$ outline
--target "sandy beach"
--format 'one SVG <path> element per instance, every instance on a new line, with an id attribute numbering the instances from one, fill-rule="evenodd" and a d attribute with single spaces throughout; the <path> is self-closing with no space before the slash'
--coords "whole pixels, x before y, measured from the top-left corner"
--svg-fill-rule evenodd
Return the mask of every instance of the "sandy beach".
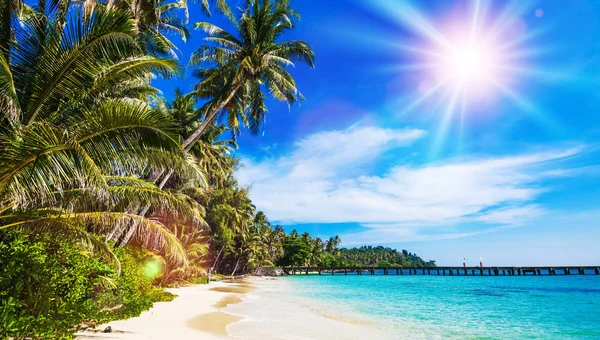
<path id="1" fill-rule="evenodd" d="M 208 285 L 194 285 L 166 290 L 178 296 L 173 301 L 155 303 L 151 309 L 142 313 L 139 317 L 109 322 L 97 327 L 95 331 L 79 332 L 76 339 L 229 339 L 233 338 L 254 340 L 275 338 L 282 339 L 321 339 L 342 338 L 346 339 L 385 338 L 363 320 L 349 318 L 345 315 L 329 312 L 309 303 L 284 298 L 279 294 L 283 291 L 289 292 L 289 286 L 282 280 L 270 278 L 252 277 L 237 281 L 213 282 Z M 101 332 L 109 326 L 113 329 L 110 333 Z M 312 327 L 303 327 L 308 323 Z"/>
<path id="2" fill-rule="evenodd" d="M 248 282 L 223 282 L 219 281 L 206 285 L 194 285 L 178 288 L 170 288 L 166 290 L 178 296 L 172 302 L 158 302 L 149 310 L 144 312 L 138 317 L 110 322 L 96 327 L 96 332 L 86 331 L 77 334 L 77 339 L 205 339 L 211 340 L 228 338 L 227 325 L 241 320 L 241 317 L 225 313 L 221 310 L 229 305 L 241 302 L 241 295 L 251 292 L 253 288 Z M 108 326 L 112 327 L 112 332 L 108 333 L 101 332 Z"/>

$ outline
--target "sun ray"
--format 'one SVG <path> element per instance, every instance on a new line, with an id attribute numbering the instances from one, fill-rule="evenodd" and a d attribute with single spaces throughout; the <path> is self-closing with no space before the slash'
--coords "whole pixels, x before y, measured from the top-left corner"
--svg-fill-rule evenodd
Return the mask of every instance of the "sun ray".
<path id="1" fill-rule="evenodd" d="M 471 39 L 476 36 L 477 28 L 478 30 L 478 25 L 480 20 L 481 2 L 480 0 L 475 0 L 474 3 L 474 11 L 472 17 L 471 31 L 470 34 Z"/>
<path id="2" fill-rule="evenodd" d="M 401 115 L 406 114 L 416 108 L 436 93 L 446 86 L 450 79 L 446 79 L 441 81 L 432 87 L 426 90 L 424 94 L 419 97 L 415 100 L 401 112 Z"/>
<path id="3" fill-rule="evenodd" d="M 500 14 L 497 18 L 489 28 L 488 33 L 490 37 L 495 39 L 502 34 L 507 31 L 509 27 L 513 25 L 525 14 L 527 10 L 531 9 L 532 3 L 525 1 L 510 1 L 505 4 Z"/>
<path id="4" fill-rule="evenodd" d="M 462 99 L 461 97 L 459 116 L 459 129 L 457 146 L 458 154 L 461 154 L 463 145 L 462 142 L 464 139 L 465 128 L 466 112 L 466 106 L 467 108 L 466 102 L 463 97 Z"/>
<path id="5" fill-rule="evenodd" d="M 399 73 L 403 79 L 413 83 L 402 100 L 406 106 L 399 110 L 401 116 L 419 109 L 423 119 L 437 119 L 431 150 L 432 158 L 444 146 L 449 130 L 457 131 L 457 145 L 461 144 L 461 139 L 466 135 L 470 120 L 468 116 L 502 109 L 505 101 L 512 111 L 521 111 L 548 126 L 553 126 L 551 117 L 527 98 L 528 83 L 551 81 L 569 77 L 568 72 L 539 64 L 539 60 L 551 50 L 548 45 L 539 45 L 539 39 L 551 29 L 543 21 L 535 21 L 533 3 L 519 0 L 511 0 L 504 2 L 495 2 L 480 0 L 465 0 L 458 3 L 448 4 L 444 2 L 431 13 L 424 12 L 417 6 L 418 2 L 407 0 L 397 2 L 385 0 L 371 0 L 369 5 L 384 17 L 391 18 L 403 31 L 390 46 L 399 58 L 395 65 L 388 67 L 386 71 Z"/>
<path id="6" fill-rule="evenodd" d="M 373 0 L 372 4 L 387 16 L 391 16 L 395 18 L 399 18 L 410 29 L 421 36 L 426 38 L 442 46 L 449 46 L 449 43 L 446 38 L 430 21 L 408 2 L 399 2 L 399 3 L 387 0 Z"/>
<path id="7" fill-rule="evenodd" d="M 451 124 L 451 120 L 455 113 L 455 107 L 460 96 L 462 96 L 464 90 L 463 86 L 457 86 L 452 90 L 452 94 L 442 118 L 442 120 L 436 132 L 435 137 L 430 153 L 430 159 L 434 161 L 437 157 L 443 144 L 445 143 L 447 133 L 450 128 Z"/>

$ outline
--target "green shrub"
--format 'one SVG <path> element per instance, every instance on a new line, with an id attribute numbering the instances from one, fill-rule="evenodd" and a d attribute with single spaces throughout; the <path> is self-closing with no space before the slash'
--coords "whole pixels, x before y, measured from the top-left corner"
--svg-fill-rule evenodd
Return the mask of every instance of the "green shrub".
<path id="1" fill-rule="evenodd" d="M 192 279 L 190 283 L 195 284 L 208 284 L 208 276 L 200 276 Z M 213 273 L 211 276 L 211 280 L 218 280 L 218 276 L 217 278 Z"/>
<path id="2" fill-rule="evenodd" d="M 52 241 L 32 241 L 24 234 L 17 230 L 6 231 L 0 230 L 0 300 L 0 338 L 70 338 L 72 334 L 71 328 L 83 321 L 94 321 L 101 322 L 134 316 L 151 307 L 154 301 L 170 301 L 175 296 L 151 285 L 153 279 L 145 276 L 143 262 L 146 252 L 135 248 L 123 248 L 115 251 L 121 263 L 121 276 L 117 275 L 115 268 L 101 261 L 79 246 L 65 242 L 59 243 Z"/>
<path id="3" fill-rule="evenodd" d="M 127 318 L 139 315 L 141 312 L 150 308 L 154 302 L 163 301 L 170 301 L 176 296 L 152 285 L 153 277 L 148 277 L 144 271 L 144 266 L 145 260 L 149 257 L 147 251 L 137 248 L 127 247 L 114 250 L 121 263 L 121 274 L 114 282 L 114 286 L 104 290 L 96 297 L 98 307 L 100 311 L 110 310 L 110 312 L 102 312 L 99 317 L 103 321 L 117 318 L 118 319 Z M 121 306 L 123 308 L 114 308 Z"/>
<path id="4" fill-rule="evenodd" d="M 3 322 L 0 331 L 0 336 L 5 337 L 10 335 L 27 336 L 37 338 L 62 336 L 67 334 L 66 330 L 92 314 L 96 305 L 91 298 L 94 292 L 99 277 L 112 273 L 110 267 L 96 260 L 80 249 L 67 244 L 48 244 L 40 242 L 29 242 L 25 236 L 17 231 L 5 231 L 0 234 L 0 298 L 2 304 L 0 308 L 0 318 Z"/>

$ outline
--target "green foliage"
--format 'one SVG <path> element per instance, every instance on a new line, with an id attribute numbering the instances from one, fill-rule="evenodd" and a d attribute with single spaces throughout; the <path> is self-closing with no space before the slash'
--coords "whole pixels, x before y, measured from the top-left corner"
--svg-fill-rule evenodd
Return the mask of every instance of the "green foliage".
<path id="1" fill-rule="evenodd" d="M 332 254 L 328 253 L 326 253 L 318 264 L 318 266 L 325 267 L 338 267 L 343 266 L 348 264 L 343 261 L 343 260 Z"/>
<path id="2" fill-rule="evenodd" d="M 191 57 L 190 64 L 197 67 L 195 74 L 199 79 L 194 92 L 199 99 L 209 99 L 203 108 L 206 113 L 205 122 L 182 144 L 186 147 L 191 144 L 220 116 L 224 116 L 233 134 L 239 133 L 242 126 L 246 126 L 253 134 L 259 133 L 268 112 L 266 102 L 269 96 L 291 105 L 304 98 L 298 90 L 295 80 L 287 70 L 297 61 L 314 67 L 314 53 L 308 44 L 299 40 L 283 41 L 284 34 L 292 30 L 299 16 L 297 12 L 290 7 L 289 0 L 253 0 L 244 2 L 236 16 L 230 16 L 236 30 L 229 32 L 209 22 L 198 22 L 194 26 L 208 34 L 203 43 Z"/>
<path id="3" fill-rule="evenodd" d="M 98 6 L 92 15 L 80 7 L 63 0 L 49 2 L 40 1 L 29 9 L 30 13 L 19 20 L 10 19 L 20 1 L 1 1 L 3 28 L 11 33 L 9 39 L 0 42 L 3 48 L 0 60 L 0 228 L 19 227 L 65 239 L 82 241 L 95 250 L 114 257 L 104 239 L 95 237 L 98 233 L 113 240 L 129 238 L 135 234 L 152 234 L 146 240 L 146 247 L 160 249 L 182 264 L 186 262 L 182 247 L 160 221 L 130 213 L 139 206 L 150 206 L 152 213 L 170 213 L 202 224 L 201 219 L 186 199 L 172 195 L 142 180 L 150 171 L 180 168 L 194 172 L 181 147 L 174 122 L 163 109 L 148 105 L 156 91 L 147 81 L 159 75 L 174 76 L 180 69 L 175 60 L 150 56 L 140 48 L 138 31 L 131 13 L 108 6 Z"/>
<path id="4" fill-rule="evenodd" d="M 191 283 L 196 284 L 208 284 L 208 278 L 207 276 L 203 276 L 201 277 L 197 277 L 193 279 Z"/>
<path id="5" fill-rule="evenodd" d="M 0 290 L 0 299 L 3 303 L 0 308 L 0 319 L 4 329 L 0 331 L 0 336 L 27 336 L 35 338 L 50 338 L 53 333 L 65 335 L 70 327 L 94 314 L 96 306 L 92 298 L 101 285 L 101 277 L 113 273 L 114 269 L 91 257 L 84 251 L 68 244 L 54 244 L 39 242 L 29 242 L 26 237 L 17 231 L 1 232 L 0 255 Z"/>
<path id="6" fill-rule="evenodd" d="M 378 266 L 383 267 L 388 267 L 393 266 L 393 264 L 387 260 L 380 260 L 378 264 Z"/>
<path id="7" fill-rule="evenodd" d="M 146 270 L 148 255 L 148 251 L 138 248 L 126 247 L 116 249 L 116 253 L 121 263 L 121 275 L 114 280 L 112 285 L 108 285 L 104 290 L 96 296 L 97 307 L 101 311 L 98 315 L 98 319 L 121 319 L 139 315 L 141 312 L 150 308 L 154 302 L 161 301 L 171 301 L 175 296 L 159 288 L 152 285 L 154 277 L 148 276 Z M 110 309 L 121 306 L 123 308 Z"/>
<path id="8" fill-rule="evenodd" d="M 400 251 L 388 247 L 378 246 L 363 246 L 359 248 L 343 248 L 339 250 L 339 257 L 345 262 L 353 266 L 392 266 L 415 267 L 435 267 L 435 261 L 425 261 L 420 257 L 405 250 Z"/>
<path id="9" fill-rule="evenodd" d="M 131 248 L 118 249 L 116 253 L 122 265 L 121 276 L 117 275 L 116 269 L 97 259 L 80 246 L 64 242 L 59 243 L 49 240 L 30 240 L 31 236 L 25 234 L 17 230 L 0 231 L 0 322 L 0 338 L 12 337 L 53 338 L 70 336 L 72 327 L 86 320 L 102 321 L 133 316 L 150 307 L 154 301 L 168 301 L 174 296 L 152 286 L 152 280 L 144 277 L 141 262 L 144 258 L 144 251 Z"/>
<path id="10" fill-rule="evenodd" d="M 311 246 L 307 241 L 300 238 L 299 237 L 287 236 L 284 241 L 283 248 L 284 249 L 282 258 L 279 260 L 279 264 L 283 266 L 303 266 L 307 264 L 311 256 Z"/>

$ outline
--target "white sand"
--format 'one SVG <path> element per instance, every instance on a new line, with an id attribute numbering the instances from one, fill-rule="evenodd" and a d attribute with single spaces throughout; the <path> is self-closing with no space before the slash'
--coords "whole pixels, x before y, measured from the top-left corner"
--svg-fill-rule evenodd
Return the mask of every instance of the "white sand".
<path id="1" fill-rule="evenodd" d="M 209 285 L 199 285 L 167 290 L 179 296 L 172 301 L 156 303 L 150 310 L 142 313 L 139 317 L 107 323 L 96 328 L 99 332 L 84 332 L 76 334 L 78 339 L 190 339 L 199 340 L 230 339 L 234 338 L 252 340 L 279 339 L 324 339 L 387 339 L 386 335 L 361 320 L 338 316 L 314 306 L 279 293 L 288 289 L 284 282 L 270 278 L 247 278 L 244 283 L 234 283 L 214 282 Z M 112 333 L 100 332 L 107 326 L 112 326 Z"/>
<path id="2" fill-rule="evenodd" d="M 77 334 L 77 339 L 205 339 L 209 340 L 227 338 L 226 326 L 241 319 L 240 317 L 230 315 L 220 311 L 224 304 L 236 302 L 234 296 L 239 296 L 240 294 L 225 291 L 230 288 L 239 289 L 237 284 L 218 282 L 213 282 L 209 285 L 196 285 L 166 290 L 178 296 L 173 301 L 155 303 L 151 309 L 142 313 L 139 317 L 132 318 L 125 320 L 113 321 L 97 327 L 96 330 L 102 330 L 109 326 L 113 327 L 111 333 L 96 332 L 82 332 Z M 213 287 L 224 291 L 212 291 Z"/>

